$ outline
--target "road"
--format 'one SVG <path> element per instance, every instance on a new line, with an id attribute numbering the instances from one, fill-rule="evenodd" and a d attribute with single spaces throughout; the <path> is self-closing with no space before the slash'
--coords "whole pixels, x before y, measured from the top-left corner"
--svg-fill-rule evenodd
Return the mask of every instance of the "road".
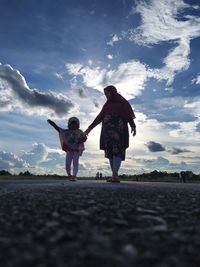
<path id="1" fill-rule="evenodd" d="M 124 182 L 117 184 L 112 184 L 101 181 L 81 181 L 73 182 L 56 180 L 38 180 L 0 181 L 0 267 L 32 266 L 43 267 L 49 266 L 56 267 L 109 267 L 150 266 L 157 267 L 187 267 L 200 266 L 200 185 L 196 184 Z"/>

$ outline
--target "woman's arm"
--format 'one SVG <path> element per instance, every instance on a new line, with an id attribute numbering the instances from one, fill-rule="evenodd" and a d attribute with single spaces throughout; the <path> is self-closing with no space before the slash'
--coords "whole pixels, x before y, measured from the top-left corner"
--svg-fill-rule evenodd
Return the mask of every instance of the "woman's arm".
<path id="1" fill-rule="evenodd" d="M 60 132 L 60 128 L 56 123 L 49 119 L 46 121 L 52 126 L 59 132 Z"/>
<path id="2" fill-rule="evenodd" d="M 130 118 L 128 121 L 129 124 L 131 128 L 131 134 L 132 132 L 134 137 L 136 134 L 136 126 L 134 121 L 133 118 Z"/>
<path id="3" fill-rule="evenodd" d="M 86 135 L 88 135 L 90 131 L 94 128 L 101 122 L 102 122 L 103 116 L 103 112 L 101 109 L 101 111 L 90 125 L 86 130 L 84 133 Z"/>

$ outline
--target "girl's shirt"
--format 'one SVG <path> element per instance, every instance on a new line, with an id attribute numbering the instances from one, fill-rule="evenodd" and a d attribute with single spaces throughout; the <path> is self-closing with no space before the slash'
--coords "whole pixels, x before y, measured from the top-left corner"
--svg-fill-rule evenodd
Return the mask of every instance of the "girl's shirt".
<path id="1" fill-rule="evenodd" d="M 81 152 L 85 149 L 84 146 L 83 142 L 85 142 L 87 138 L 84 135 L 82 130 L 78 129 L 74 130 L 68 129 L 63 129 L 59 127 L 59 134 L 62 150 L 66 151 L 64 152 L 71 151 L 77 151 Z"/>

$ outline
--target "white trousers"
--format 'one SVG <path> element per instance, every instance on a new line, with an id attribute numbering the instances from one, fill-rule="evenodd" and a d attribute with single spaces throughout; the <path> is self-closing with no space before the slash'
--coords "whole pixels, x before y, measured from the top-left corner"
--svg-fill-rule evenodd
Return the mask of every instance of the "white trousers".
<path id="1" fill-rule="evenodd" d="M 66 171 L 69 176 L 71 175 L 71 168 L 73 162 L 73 176 L 77 176 L 78 170 L 79 159 L 80 153 L 77 151 L 68 151 L 66 154 L 66 162 L 65 167 L 66 165 Z"/>

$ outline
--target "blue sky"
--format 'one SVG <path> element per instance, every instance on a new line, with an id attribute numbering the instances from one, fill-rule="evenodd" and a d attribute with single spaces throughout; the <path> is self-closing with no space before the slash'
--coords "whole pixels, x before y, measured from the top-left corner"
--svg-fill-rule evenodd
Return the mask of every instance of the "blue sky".
<path id="1" fill-rule="evenodd" d="M 130 146 L 127 152 L 127 158 L 121 168 L 121 174 L 149 172 L 155 169 L 162 171 L 172 171 L 189 170 L 196 173 L 200 172 L 200 73 L 200 6 L 199 1 L 146 0 L 142 1 L 116 0 L 89 0 L 85 1 L 43 0 L 0 0 L 0 119 L 1 126 L 0 135 L 0 169 L 5 169 L 13 173 L 28 170 L 33 173 L 46 174 L 50 173 L 65 174 L 64 165 L 64 153 L 60 148 L 57 132 L 46 123 L 47 118 L 54 119 L 63 129 L 67 124 L 67 119 L 72 116 L 78 116 L 81 122 L 81 129 L 85 130 L 99 112 L 106 99 L 102 92 L 104 87 L 110 84 L 115 85 L 120 93 L 129 100 L 136 114 L 137 137 L 130 136 Z M 99 147 L 100 124 L 89 135 L 85 150 L 81 158 L 79 175 L 95 175 L 99 169 L 107 176 L 110 172 L 108 163 Z"/>

